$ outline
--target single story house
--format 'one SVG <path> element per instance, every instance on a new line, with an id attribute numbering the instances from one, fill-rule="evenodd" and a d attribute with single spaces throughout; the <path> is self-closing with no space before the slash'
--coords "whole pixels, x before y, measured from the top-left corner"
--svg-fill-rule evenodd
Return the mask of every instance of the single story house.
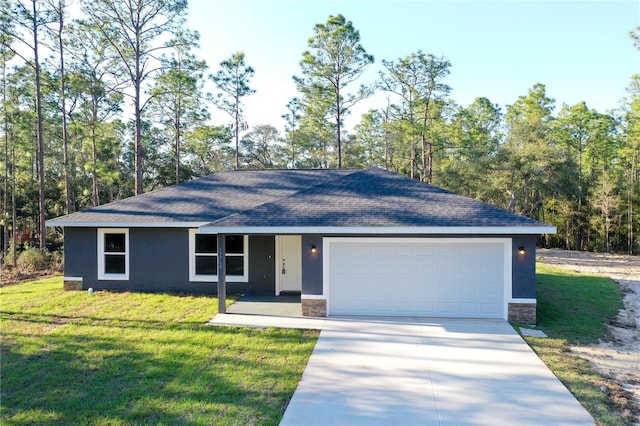
<path id="1" fill-rule="evenodd" d="M 536 308 L 535 254 L 537 235 L 556 232 L 553 226 L 378 168 L 358 169 L 229 171 L 49 220 L 46 225 L 64 228 L 65 282 L 76 282 L 79 288 L 218 294 L 222 313 L 226 294 L 277 295 L 284 292 L 300 292 L 303 316 L 341 315 L 416 316 L 483 318 L 498 318 L 534 323 Z"/>

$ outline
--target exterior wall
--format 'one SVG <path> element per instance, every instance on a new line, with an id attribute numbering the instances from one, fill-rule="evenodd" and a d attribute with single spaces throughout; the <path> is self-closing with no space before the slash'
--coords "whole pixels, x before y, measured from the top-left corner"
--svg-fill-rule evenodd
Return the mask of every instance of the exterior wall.
<path id="1" fill-rule="evenodd" d="M 129 228 L 130 248 L 130 279 L 126 281 L 97 280 L 97 228 L 65 228 L 64 254 L 65 258 L 65 277 L 82 277 L 82 288 L 166 292 L 217 294 L 217 285 L 213 282 L 189 282 L 189 258 L 188 228 Z M 227 283 L 227 294 L 242 294 L 271 295 L 275 293 L 275 237 L 271 235 L 251 235 L 249 239 L 249 283 Z M 512 239 L 512 302 L 517 305 L 517 299 L 535 299 L 535 235 L 502 235 Z M 302 295 L 323 296 L 323 234 L 302 235 Z M 453 235 L 384 235 L 388 237 L 424 237 L 435 238 L 442 237 L 451 238 Z M 468 236 L 464 237 L 490 238 L 497 237 L 493 235 Z M 525 255 L 518 254 L 519 246 L 525 248 Z M 310 252 L 313 245 L 317 248 L 315 253 Z M 527 304 L 529 311 L 532 304 L 529 300 Z M 308 302 L 316 306 L 321 302 Z M 349 237 L 346 235 L 336 235 L 336 237 Z"/>
<path id="2" fill-rule="evenodd" d="M 508 315 L 510 321 L 513 316 L 523 320 L 512 320 L 527 323 L 535 323 L 535 307 L 536 289 L 535 266 L 536 244 L 537 235 L 457 235 L 457 237 L 475 238 L 512 238 L 512 302 L 509 302 L 509 310 Z M 316 306 L 322 303 L 313 298 L 306 302 L 303 295 L 310 295 L 314 296 L 323 295 L 322 248 L 322 239 L 329 236 L 342 237 L 380 237 L 380 235 L 323 235 L 311 234 L 302 236 L 302 274 L 303 316 L 305 311 L 304 304 Z M 392 234 L 383 237 L 398 238 L 452 238 L 456 235 L 398 235 Z M 318 248 L 317 252 L 313 255 L 309 249 L 313 244 Z M 521 255 L 519 251 L 520 246 L 525 248 L 525 254 Z M 522 303 L 518 303 L 517 299 L 528 299 Z M 325 303 L 325 315 L 326 313 L 326 300 Z"/>
<path id="3" fill-rule="evenodd" d="M 535 298 L 535 275 L 536 235 L 458 235 L 458 237 L 477 238 L 512 238 L 512 297 L 517 298 Z M 323 294 L 322 287 L 322 241 L 323 235 L 302 235 L 302 242 L 303 246 L 302 255 L 303 280 L 302 287 L 302 294 L 317 295 Z M 456 235 L 384 235 L 384 237 L 397 238 L 452 238 Z M 337 237 L 380 237 L 380 235 L 330 235 Z M 319 250 L 314 255 L 307 249 L 313 245 Z M 525 247 L 525 255 L 520 255 L 518 251 L 519 247 Z"/>
<path id="4" fill-rule="evenodd" d="M 129 255 L 130 263 L 129 280 L 123 281 L 97 280 L 97 228 L 65 228 L 64 254 L 65 260 L 65 276 L 82 278 L 82 289 L 94 289 L 125 290 L 155 292 L 170 292 L 204 294 L 217 294 L 217 286 L 216 282 L 189 282 L 189 243 L 188 228 L 129 228 Z M 227 283 L 227 294 L 274 294 L 275 290 L 275 238 L 271 236 L 249 236 L 249 283 Z"/>
<path id="5" fill-rule="evenodd" d="M 129 281 L 120 281 L 121 285 L 128 285 L 131 290 L 152 292 L 156 291 L 169 292 L 182 292 L 205 293 L 211 292 L 211 284 L 199 282 L 192 283 L 188 282 L 189 255 L 188 230 L 175 228 L 162 229 L 142 228 L 129 228 L 130 266 Z"/>
<path id="6" fill-rule="evenodd" d="M 537 236 L 533 235 L 522 235 L 518 236 L 512 236 L 512 298 L 525 298 L 536 299 L 536 279 L 535 275 L 536 259 L 536 242 Z M 525 253 L 520 255 L 519 251 L 520 246 L 525 249 Z"/>
<path id="7" fill-rule="evenodd" d="M 87 289 L 91 287 L 98 289 L 95 284 L 97 279 L 97 230 L 94 228 L 64 228 L 64 243 L 63 247 L 64 259 L 64 276 L 79 277 L 83 278 L 82 289 Z"/>
<path id="8" fill-rule="evenodd" d="M 323 295 L 323 235 L 302 235 L 302 294 L 311 295 Z M 311 247 L 316 245 L 316 253 L 311 253 Z"/>

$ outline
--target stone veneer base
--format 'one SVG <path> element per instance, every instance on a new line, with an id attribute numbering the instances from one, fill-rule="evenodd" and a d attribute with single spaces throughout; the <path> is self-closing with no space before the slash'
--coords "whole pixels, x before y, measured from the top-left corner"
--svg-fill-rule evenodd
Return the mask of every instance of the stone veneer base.
<path id="1" fill-rule="evenodd" d="M 73 291 L 82 290 L 83 280 L 82 278 L 78 277 L 64 277 L 63 280 L 63 289 L 66 291 Z"/>
<path id="2" fill-rule="evenodd" d="M 509 303 L 508 308 L 508 320 L 514 322 L 535 325 L 536 323 L 536 303 Z"/>
<path id="3" fill-rule="evenodd" d="M 302 316 L 321 317 L 326 317 L 327 315 L 326 299 L 306 299 L 302 298 L 301 301 Z"/>

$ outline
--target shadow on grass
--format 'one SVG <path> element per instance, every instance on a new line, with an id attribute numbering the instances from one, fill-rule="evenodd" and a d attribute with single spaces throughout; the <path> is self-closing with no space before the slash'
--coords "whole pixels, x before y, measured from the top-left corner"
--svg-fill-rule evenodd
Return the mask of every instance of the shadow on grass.
<path id="1" fill-rule="evenodd" d="M 203 322 L 170 321 L 130 319 L 113 317 L 85 316 L 59 315 L 49 314 L 4 311 L 0 313 L 0 319 L 46 324 L 68 324 L 100 326 L 104 326 L 122 328 L 129 328 L 155 330 L 192 330 L 206 326 Z"/>
<path id="2" fill-rule="evenodd" d="M 21 315 L 12 312 L 12 321 L 4 326 L 2 349 L 2 418 L 9 424 L 158 424 L 216 424 L 223 423 L 246 424 L 277 424 L 307 362 L 315 341 L 315 335 L 297 330 L 257 330 L 253 329 L 206 327 L 201 324 L 187 323 L 176 328 L 159 321 L 124 320 L 121 325 L 108 318 L 108 326 L 103 326 L 101 318 L 69 317 L 86 323 L 76 323 L 45 335 L 33 336 L 11 326 L 20 321 L 35 323 L 54 324 L 55 317 L 43 315 Z"/>
<path id="3" fill-rule="evenodd" d="M 602 277 L 571 274 L 562 271 L 558 273 L 537 273 L 537 311 L 538 325 L 551 337 L 562 338 L 574 343 L 591 343 L 604 336 L 606 323 L 623 307 L 619 287 L 610 279 Z"/>

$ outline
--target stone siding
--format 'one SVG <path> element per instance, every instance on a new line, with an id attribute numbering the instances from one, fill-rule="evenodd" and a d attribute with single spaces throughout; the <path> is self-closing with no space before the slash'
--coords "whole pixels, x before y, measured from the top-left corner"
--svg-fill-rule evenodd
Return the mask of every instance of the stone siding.
<path id="1" fill-rule="evenodd" d="M 508 320 L 513 322 L 517 322 L 527 324 L 536 325 L 536 303 L 509 303 L 508 314 Z"/>
<path id="2" fill-rule="evenodd" d="M 82 290 L 83 283 L 83 279 L 82 278 L 74 277 L 64 277 L 63 282 L 63 289 L 66 291 L 71 291 Z"/>
<path id="3" fill-rule="evenodd" d="M 321 317 L 326 317 L 327 315 L 326 299 L 306 299 L 301 299 L 302 316 Z"/>

